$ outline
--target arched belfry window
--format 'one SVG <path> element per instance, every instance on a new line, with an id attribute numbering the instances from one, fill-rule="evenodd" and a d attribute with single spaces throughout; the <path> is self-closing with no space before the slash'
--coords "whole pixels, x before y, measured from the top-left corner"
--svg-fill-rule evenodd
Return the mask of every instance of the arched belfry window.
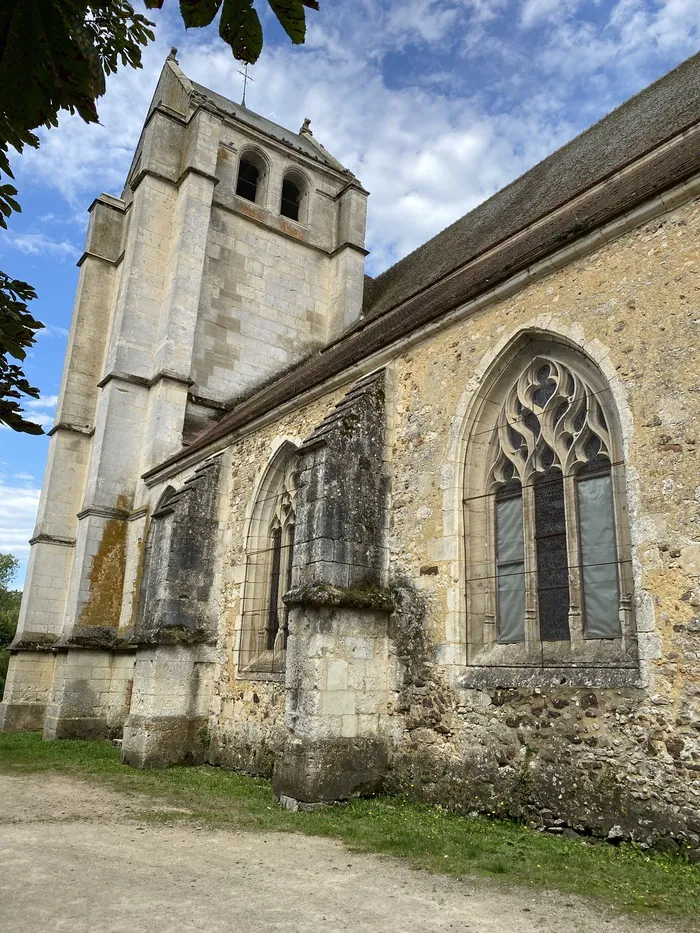
<path id="1" fill-rule="evenodd" d="M 254 504 L 246 545 L 246 566 L 241 633 L 239 648 L 239 671 L 243 674 L 284 673 L 288 630 L 287 609 L 282 598 L 291 586 L 295 523 L 295 498 L 294 473 L 297 449 L 289 442 L 279 450 L 266 471 Z"/>
<path id="2" fill-rule="evenodd" d="M 307 223 L 307 203 L 307 184 L 305 178 L 298 172 L 292 171 L 285 174 L 282 184 L 280 208 L 280 214 L 285 217 L 301 223 Z"/>
<path id="3" fill-rule="evenodd" d="M 469 664 L 538 666 L 623 664 L 636 658 L 631 607 L 632 583 L 622 448 L 614 403 L 605 379 L 590 360 L 571 348 L 533 340 L 512 355 L 495 378 L 487 379 L 468 442 L 465 478 L 466 582 Z"/>
<path id="4" fill-rule="evenodd" d="M 236 195 L 254 203 L 262 203 L 263 183 L 266 173 L 266 166 L 263 158 L 256 151 L 246 150 L 241 155 L 239 163 L 236 187 Z"/>

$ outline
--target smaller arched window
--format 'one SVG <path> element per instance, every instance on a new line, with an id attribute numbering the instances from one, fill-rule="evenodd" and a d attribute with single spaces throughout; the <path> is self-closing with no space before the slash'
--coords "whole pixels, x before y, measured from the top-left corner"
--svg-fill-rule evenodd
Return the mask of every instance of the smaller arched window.
<path id="1" fill-rule="evenodd" d="M 257 165 L 252 161 L 243 157 L 239 164 L 239 168 L 236 191 L 236 195 L 250 201 L 255 202 L 257 198 L 261 172 Z"/>
<path id="2" fill-rule="evenodd" d="M 254 505 L 247 538 L 247 556 L 241 632 L 239 646 L 239 670 L 251 676 L 263 674 L 284 674 L 288 632 L 288 612 L 283 600 L 285 593 L 290 589 L 294 549 L 295 517 L 295 490 L 294 479 L 296 448 L 287 442 L 278 452 L 266 471 Z"/>
<path id="3" fill-rule="evenodd" d="M 280 215 L 303 224 L 308 224 L 308 194 L 309 186 L 307 178 L 299 171 L 292 169 L 284 174 L 282 185 L 280 205 Z"/>
<path id="4" fill-rule="evenodd" d="M 280 213 L 287 218 L 297 221 L 299 220 L 300 205 L 302 193 L 298 185 L 287 177 L 283 182 Z"/>

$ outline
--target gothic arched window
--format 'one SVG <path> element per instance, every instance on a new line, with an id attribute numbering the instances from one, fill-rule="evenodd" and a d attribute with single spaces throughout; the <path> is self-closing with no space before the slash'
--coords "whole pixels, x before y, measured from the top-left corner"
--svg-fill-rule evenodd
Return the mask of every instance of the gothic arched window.
<path id="1" fill-rule="evenodd" d="M 288 442 L 278 452 L 266 471 L 253 508 L 247 541 L 247 557 L 241 635 L 239 651 L 239 670 L 244 673 L 284 673 L 286 648 L 288 633 L 287 610 L 282 598 L 290 588 L 293 559 L 295 521 L 294 467 L 296 458 L 296 448 Z"/>
<path id="2" fill-rule="evenodd" d="M 588 359 L 573 350 L 542 342 L 530 342 L 504 365 L 499 376 L 491 379 L 472 425 L 468 446 L 465 483 L 468 633 L 468 663 L 535 666 L 632 664 L 635 653 L 631 607 L 632 578 L 626 519 L 624 471 L 615 407 L 604 377 Z"/>

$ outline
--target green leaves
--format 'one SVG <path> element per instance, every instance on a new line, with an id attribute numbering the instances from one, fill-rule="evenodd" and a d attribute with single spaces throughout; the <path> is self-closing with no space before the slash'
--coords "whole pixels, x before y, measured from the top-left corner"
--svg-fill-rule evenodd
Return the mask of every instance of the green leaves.
<path id="1" fill-rule="evenodd" d="M 24 419 L 21 404 L 22 395 L 39 398 L 39 390 L 30 385 L 20 367 L 9 361 L 8 356 L 23 362 L 27 351 L 35 342 L 37 331 L 45 326 L 33 318 L 27 307 L 27 302 L 36 298 L 35 290 L 25 282 L 12 279 L 0 271 L 0 422 L 19 432 L 38 435 L 44 433 L 40 426 Z"/>
<path id="2" fill-rule="evenodd" d="M 239 60 L 252 64 L 256 62 L 262 50 L 263 40 L 262 28 L 256 11 L 253 6 L 253 0 L 224 0 L 219 31 L 221 38 L 231 47 L 234 57 Z"/>
<path id="3" fill-rule="evenodd" d="M 262 28 L 252 0 L 223 0 L 219 33 L 221 37 L 231 48 L 235 58 L 253 65 L 257 60 L 262 50 L 263 40 Z M 294 44 L 302 44 L 305 40 L 306 26 L 304 7 L 318 9 L 318 0 L 268 0 L 270 7 L 287 34 Z M 180 0 L 182 12 L 186 25 L 207 25 L 214 17 L 216 10 L 211 12 L 213 6 L 217 8 L 221 0 Z M 194 12 L 192 8 L 196 8 L 196 14 L 203 22 L 194 22 Z M 185 8 L 189 11 L 186 17 Z M 209 17 L 205 22 L 205 15 Z"/>
<path id="4" fill-rule="evenodd" d="M 211 23 L 219 10 L 222 0 L 180 0 L 180 9 L 183 21 L 186 28 L 197 27 L 206 27 Z"/>
<path id="5" fill-rule="evenodd" d="M 286 33 L 294 44 L 303 44 L 305 40 L 306 27 L 304 7 L 302 0 L 268 0 L 269 4 Z"/>
<path id="6" fill-rule="evenodd" d="M 17 194 L 17 189 L 7 183 L 6 185 L 0 185 L 0 227 L 7 229 L 6 217 L 9 217 L 13 211 L 18 212 L 22 212 L 19 203 L 12 197 Z"/>

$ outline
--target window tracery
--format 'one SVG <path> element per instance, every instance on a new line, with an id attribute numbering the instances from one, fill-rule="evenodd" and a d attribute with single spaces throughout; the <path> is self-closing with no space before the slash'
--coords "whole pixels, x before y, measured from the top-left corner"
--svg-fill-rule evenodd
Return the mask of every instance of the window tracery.
<path id="1" fill-rule="evenodd" d="M 468 646 L 469 663 L 551 666 L 570 663 L 611 664 L 630 660 L 634 653 L 631 608 L 631 569 L 625 525 L 625 488 L 619 441 L 615 435 L 614 412 L 608 387 L 590 364 L 569 351 L 557 352 L 542 342 L 517 355 L 487 395 L 468 448 L 466 493 Z"/>

